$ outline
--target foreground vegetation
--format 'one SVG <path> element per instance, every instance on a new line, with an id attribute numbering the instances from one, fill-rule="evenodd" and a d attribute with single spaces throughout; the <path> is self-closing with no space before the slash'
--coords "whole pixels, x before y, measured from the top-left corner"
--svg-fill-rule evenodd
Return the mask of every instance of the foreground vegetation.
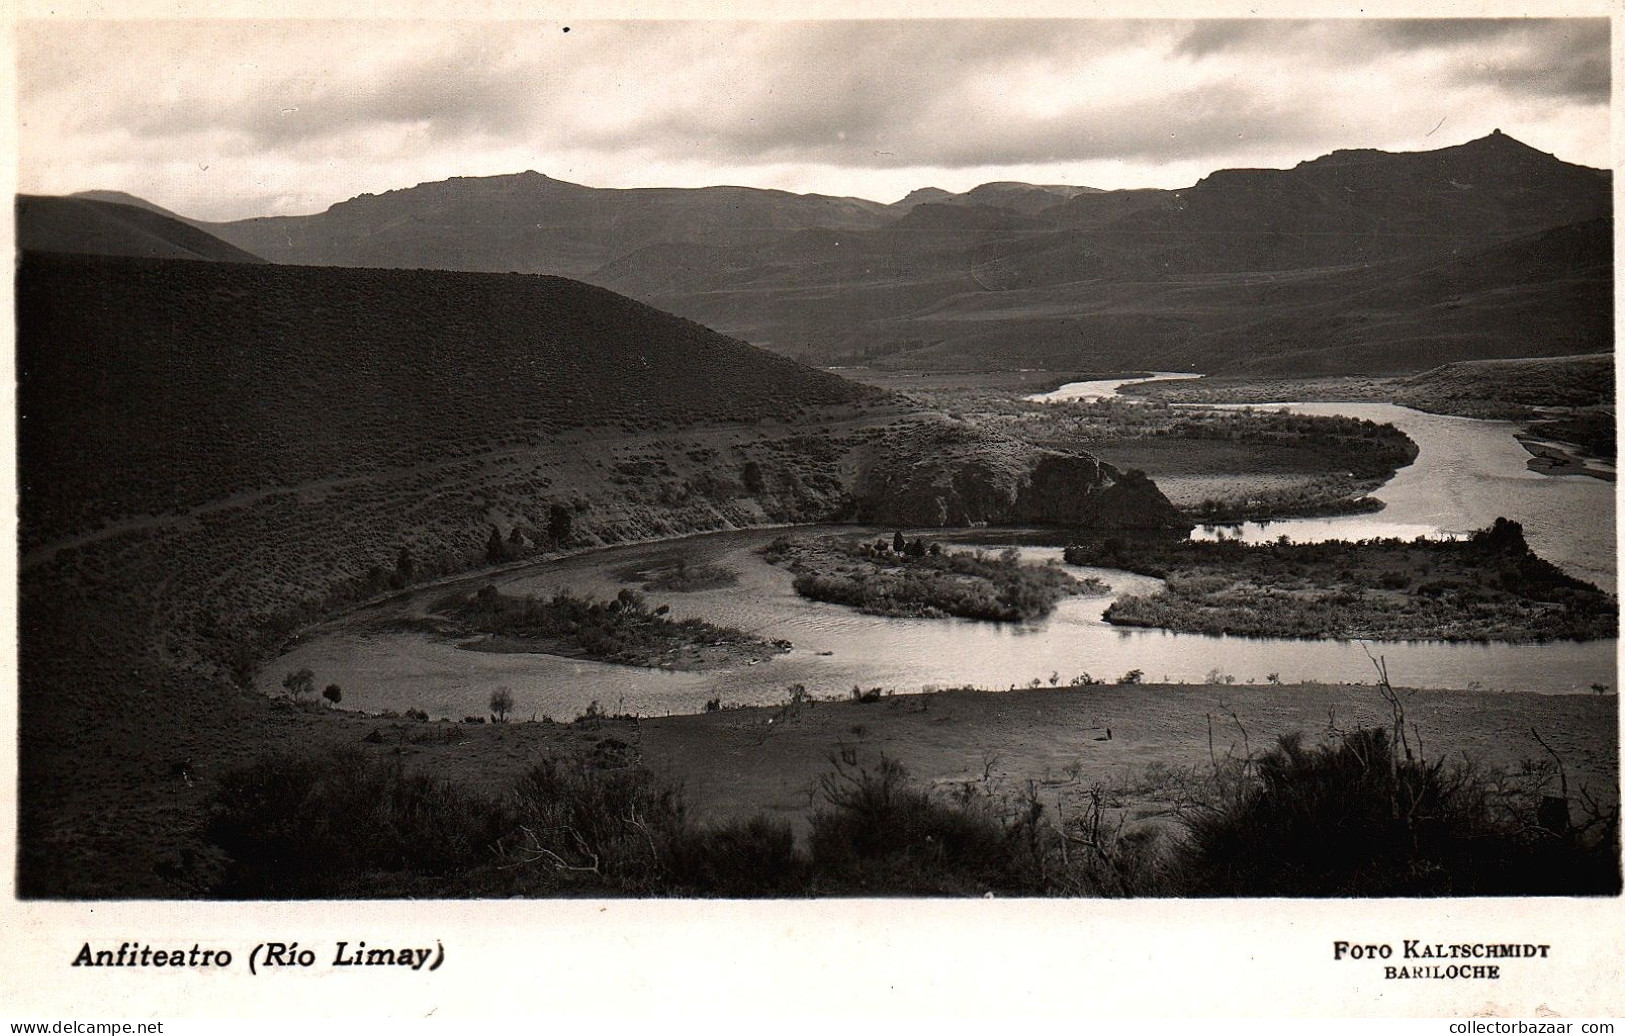
<path id="1" fill-rule="evenodd" d="M 1549 765 L 1495 771 L 1420 757 L 1397 710 L 1394 728 L 1331 730 L 1319 745 L 1291 734 L 1266 751 L 1212 757 L 1209 766 L 1138 774 L 1178 795 L 1170 825 L 1125 829 L 1107 819 L 1112 789 L 1097 782 L 1068 814 L 1042 800 L 1033 781 L 1011 791 L 988 778 L 943 793 L 925 788 L 895 759 L 861 766 L 854 752 L 837 753 L 814 790 L 818 803 L 800 840 L 789 822 L 760 814 L 723 823 L 701 823 L 678 785 L 644 766 L 618 737 L 604 737 L 588 752 L 553 755 L 529 768 L 502 793 L 474 793 L 445 778 L 345 748 L 330 753 L 273 756 L 225 775 L 207 806 L 206 839 L 220 855 L 209 891 L 230 898 L 557 895 L 713 896 L 912 895 L 1260 896 L 1617 894 L 1620 890 L 1618 811 L 1584 798 L 1571 803 L 1566 776 L 1554 796 Z"/>
<path id="2" fill-rule="evenodd" d="M 698 619 L 672 620 L 664 607 L 651 610 L 641 592 L 623 588 L 614 600 L 604 602 L 560 592 L 550 598 L 505 596 L 490 584 L 471 595 L 454 594 L 438 601 L 434 611 L 458 624 L 449 631 L 459 635 L 482 634 L 486 637 L 463 646 L 478 650 L 541 652 L 637 666 L 689 669 L 711 668 L 764 659 L 790 648 L 786 641 L 769 642 L 732 628 L 717 626 Z"/>
<path id="3" fill-rule="evenodd" d="M 1433 639 L 1457 641 L 1506 641 L 1587 640 L 1617 636 L 1618 602 L 1593 585 L 1567 575 L 1529 550 L 1519 524 L 1500 517 L 1493 526 L 1461 541 L 1383 539 L 1351 542 L 1244 544 L 1236 541 L 1157 543 L 1112 539 L 1068 547 L 1064 556 L 1072 564 L 1120 568 L 1165 579 L 1165 587 L 1151 595 L 1122 595 L 1107 609 L 1104 617 L 1114 624 L 1213 634 L 1316 638 Z"/>
<path id="4" fill-rule="evenodd" d="M 992 558 L 982 551 L 952 551 L 918 537 L 910 542 L 899 531 L 891 541 L 870 542 L 831 538 L 814 541 L 780 537 L 762 551 L 769 560 L 795 571 L 794 590 L 808 599 L 850 606 L 869 614 L 899 617 L 952 617 L 1005 622 L 1029 621 L 1048 615 L 1060 599 L 1075 593 L 1103 594 L 1108 588 L 1096 578 L 1077 579 L 1055 566 L 1021 564 L 1019 549 L 1011 548 Z"/>

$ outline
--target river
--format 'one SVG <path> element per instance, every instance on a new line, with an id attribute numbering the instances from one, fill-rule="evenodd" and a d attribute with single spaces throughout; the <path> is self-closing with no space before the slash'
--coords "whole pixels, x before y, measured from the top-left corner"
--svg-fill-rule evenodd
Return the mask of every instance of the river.
<path id="1" fill-rule="evenodd" d="M 1374 494 L 1387 505 L 1379 512 L 1326 519 L 1298 519 L 1198 530 L 1196 535 L 1210 538 L 1222 534 L 1257 543 L 1284 535 L 1299 541 L 1465 533 L 1490 524 L 1498 515 L 1522 522 L 1528 543 L 1539 555 L 1612 593 L 1617 590 L 1614 484 L 1583 475 L 1550 476 L 1528 469 L 1529 452 L 1516 440 L 1517 424 L 1431 414 L 1387 403 L 1292 403 L 1267 407 L 1314 415 L 1344 415 L 1395 425 L 1419 446 L 1418 458 Z"/>
<path id="2" fill-rule="evenodd" d="M 1072 382 L 1062 385 L 1051 391 L 1023 397 L 1028 401 L 1050 403 L 1100 399 L 1116 396 L 1121 388 L 1127 385 L 1169 380 L 1181 380 L 1201 378 L 1201 374 L 1173 372 L 1155 372 L 1145 376 Z"/>
<path id="3" fill-rule="evenodd" d="M 306 639 L 264 669 L 259 685 L 274 693 L 288 670 L 309 665 L 320 684 L 340 683 L 346 707 L 369 711 L 421 709 L 438 718 L 483 715 L 492 690 L 508 686 L 516 701 L 515 716 L 571 719 L 595 700 L 606 710 L 651 715 L 699 711 L 712 698 L 739 705 L 781 703 L 798 682 L 818 695 L 843 694 L 855 685 L 907 692 L 964 684 L 996 689 L 1089 676 L 1109 681 L 1138 668 L 1147 681 L 1200 683 L 1213 673 L 1241 683 L 1371 682 L 1375 672 L 1366 650 L 1385 658 L 1393 681 L 1400 686 L 1571 693 L 1616 683 L 1616 641 L 1523 645 L 1320 641 L 1212 636 L 1112 627 L 1099 617 L 1116 594 L 1154 591 L 1157 581 L 1116 571 L 1085 570 L 1112 585 L 1111 596 L 1066 599 L 1047 620 L 1029 624 L 883 618 L 796 596 L 789 572 L 766 563 L 757 551 L 778 533 L 751 529 L 600 551 L 504 573 L 497 581 L 507 593 L 545 593 L 560 589 L 608 597 L 626 583 L 622 571 L 682 556 L 727 567 L 739 574 L 738 585 L 704 592 L 651 594 L 652 604 L 670 604 L 674 618 L 699 617 L 794 643 L 793 651 L 755 665 L 707 672 L 676 672 L 581 661 L 540 654 L 495 654 L 462 650 L 452 643 L 405 633 L 365 633 L 339 626 Z M 1394 423 L 1419 443 L 1419 458 L 1378 492 L 1389 507 L 1373 515 L 1253 524 L 1234 531 L 1245 538 L 1315 539 L 1460 532 L 1483 526 L 1500 514 L 1524 522 L 1528 539 L 1540 554 L 1611 590 L 1615 588 L 1612 485 L 1587 478 L 1555 478 L 1529 472 L 1509 424 L 1436 416 L 1383 404 L 1294 404 L 1297 412 L 1356 416 Z M 1060 548 L 1021 545 L 1026 561 L 1058 559 Z M 1010 540 L 988 529 L 976 545 L 998 550 Z M 850 526 L 805 531 L 853 532 Z"/>

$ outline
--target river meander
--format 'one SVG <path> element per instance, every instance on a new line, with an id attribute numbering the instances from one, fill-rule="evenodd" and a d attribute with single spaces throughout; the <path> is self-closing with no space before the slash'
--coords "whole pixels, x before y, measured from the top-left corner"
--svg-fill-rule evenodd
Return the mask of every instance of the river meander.
<path id="1" fill-rule="evenodd" d="M 346 707 L 372 711 L 420 708 L 435 716 L 483 715 L 492 689 L 506 685 L 516 698 L 516 715 L 570 719 L 595 699 L 606 709 L 650 715 L 699 711 L 711 697 L 738 704 L 777 704 L 797 682 L 822 695 L 846 693 L 854 684 L 906 692 L 965 684 L 994 689 L 1089 675 L 1107 681 L 1138 668 L 1148 681 L 1201 682 L 1214 670 L 1240 682 L 1362 682 L 1374 678 L 1366 648 L 1385 658 L 1396 685 L 1572 694 L 1616 682 L 1616 641 L 1536 644 L 1311 641 L 1198 635 L 1112 627 L 1099 617 L 1113 596 L 1067 599 L 1047 620 L 1023 625 L 877 617 L 796 596 L 789 573 L 764 561 L 757 551 L 779 532 L 749 529 L 599 551 L 505 573 L 496 580 L 507 593 L 547 593 L 559 588 L 608 597 L 626 583 L 617 573 L 682 554 L 692 561 L 724 565 L 739 573 L 739 584 L 719 590 L 651 595 L 680 618 L 694 616 L 794 643 L 793 651 L 755 665 L 707 672 L 679 672 L 596 663 L 540 654 L 489 654 L 412 633 L 365 633 L 359 624 L 339 623 L 303 641 L 264 669 L 261 686 L 272 692 L 290 668 L 310 666 L 319 684 L 340 683 Z M 1522 521 L 1534 549 L 1575 573 L 1614 590 L 1613 485 L 1592 479 L 1531 473 L 1508 424 L 1425 414 L 1384 404 L 1304 404 L 1292 408 L 1306 413 L 1339 413 L 1395 423 L 1419 443 L 1419 459 L 1380 490 L 1384 511 L 1345 518 L 1284 521 L 1241 528 L 1248 539 L 1407 536 L 1471 530 L 1503 515 Z M 1080 570 L 1109 582 L 1113 594 L 1154 590 L 1155 580 L 1114 571 Z M 1019 537 L 984 529 L 976 544 L 995 549 Z M 1059 548 L 1021 544 L 1027 560 L 1058 558 Z"/>

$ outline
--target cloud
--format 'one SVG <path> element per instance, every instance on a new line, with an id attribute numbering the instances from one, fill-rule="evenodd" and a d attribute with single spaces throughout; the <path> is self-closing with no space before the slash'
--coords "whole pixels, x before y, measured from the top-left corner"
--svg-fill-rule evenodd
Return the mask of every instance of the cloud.
<path id="1" fill-rule="evenodd" d="M 1377 37 L 1402 48 L 1445 48 L 1484 44 L 1494 40 L 1528 31 L 1530 23 L 1524 19 L 1467 19 L 1414 18 L 1368 22 L 1368 29 Z"/>
<path id="2" fill-rule="evenodd" d="M 1517 95 L 1573 101 L 1591 105 L 1606 105 L 1610 100 L 1611 83 L 1608 23 L 1601 19 L 1568 19 L 1536 23 L 1511 22 L 1495 48 L 1484 48 L 1457 55 L 1451 68 L 1451 82 L 1463 85 L 1483 84 Z"/>
<path id="3" fill-rule="evenodd" d="M 221 217 L 319 208 L 350 195 L 448 177 L 534 169 L 596 185 L 743 183 L 836 194 L 907 190 L 938 178 L 962 189 L 982 180 L 1094 176 L 1104 186 L 1178 186 L 1223 165 L 1292 164 L 1336 147 L 1420 148 L 1449 142 L 1426 135 L 1444 120 L 1457 135 L 1496 127 L 1572 159 L 1607 164 L 1609 59 L 1607 20 L 966 20 L 945 21 L 773 22 L 573 22 L 567 35 L 556 22 L 33 22 L 20 26 L 18 60 L 22 179 L 25 190 L 125 189 L 181 211 Z"/>

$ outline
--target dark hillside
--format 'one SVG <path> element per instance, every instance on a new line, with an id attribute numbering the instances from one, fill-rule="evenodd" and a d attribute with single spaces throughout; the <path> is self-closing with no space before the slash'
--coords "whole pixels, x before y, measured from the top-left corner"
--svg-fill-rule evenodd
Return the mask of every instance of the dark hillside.
<path id="1" fill-rule="evenodd" d="M 1295 269 L 1375 262 L 1470 249 L 1549 227 L 1605 217 L 1612 211 L 1608 183 L 1589 168 L 1567 164 L 1499 132 L 1458 146 L 1425 152 L 1338 151 L 1288 170 L 1234 169 L 1217 171 L 1187 191 L 1174 192 L 1179 204 L 1131 215 L 1110 229 L 1140 238 L 1140 246 L 1158 253 L 1169 272 L 1192 272 Z"/>
<path id="2" fill-rule="evenodd" d="M 229 244 L 185 222 L 148 206 L 82 197 L 60 197 L 19 195 L 16 201 L 17 246 L 20 250 L 77 254 L 127 256 L 159 259 L 181 259 L 262 264 L 266 260 Z"/>
<path id="3" fill-rule="evenodd" d="M 74 199 L 107 202 L 145 209 L 163 216 L 183 222 L 190 222 L 183 216 L 138 196 L 117 190 L 90 190 L 77 192 L 67 196 Z"/>
<path id="4" fill-rule="evenodd" d="M 548 277 L 212 264 L 28 255 L 18 280 L 23 539 L 25 546 L 90 529 L 113 516 L 166 513 L 249 490 L 293 485 L 342 473 L 444 461 L 506 440 L 517 446 L 571 427 L 651 428 L 793 419 L 810 408 L 865 399 L 873 391 L 767 353 L 599 288 Z"/>
<path id="5" fill-rule="evenodd" d="M 1096 188 L 1078 186 L 1047 184 L 1041 185 L 1010 181 L 996 181 L 982 184 L 963 193 L 954 193 L 935 188 L 919 188 L 891 206 L 896 211 L 907 212 L 922 204 L 937 204 L 996 207 L 1033 215 L 1055 208 L 1080 195 L 1109 193 Z"/>
<path id="6" fill-rule="evenodd" d="M 1452 361 L 1610 352 L 1613 346 L 1613 220 L 1596 219 L 1541 231 L 1436 259 L 1424 259 L 1317 277 L 1275 292 L 1261 319 L 1238 323 L 1214 335 L 1210 369 L 1258 372 L 1289 368 L 1300 374 L 1320 372 L 1406 372 Z"/>

